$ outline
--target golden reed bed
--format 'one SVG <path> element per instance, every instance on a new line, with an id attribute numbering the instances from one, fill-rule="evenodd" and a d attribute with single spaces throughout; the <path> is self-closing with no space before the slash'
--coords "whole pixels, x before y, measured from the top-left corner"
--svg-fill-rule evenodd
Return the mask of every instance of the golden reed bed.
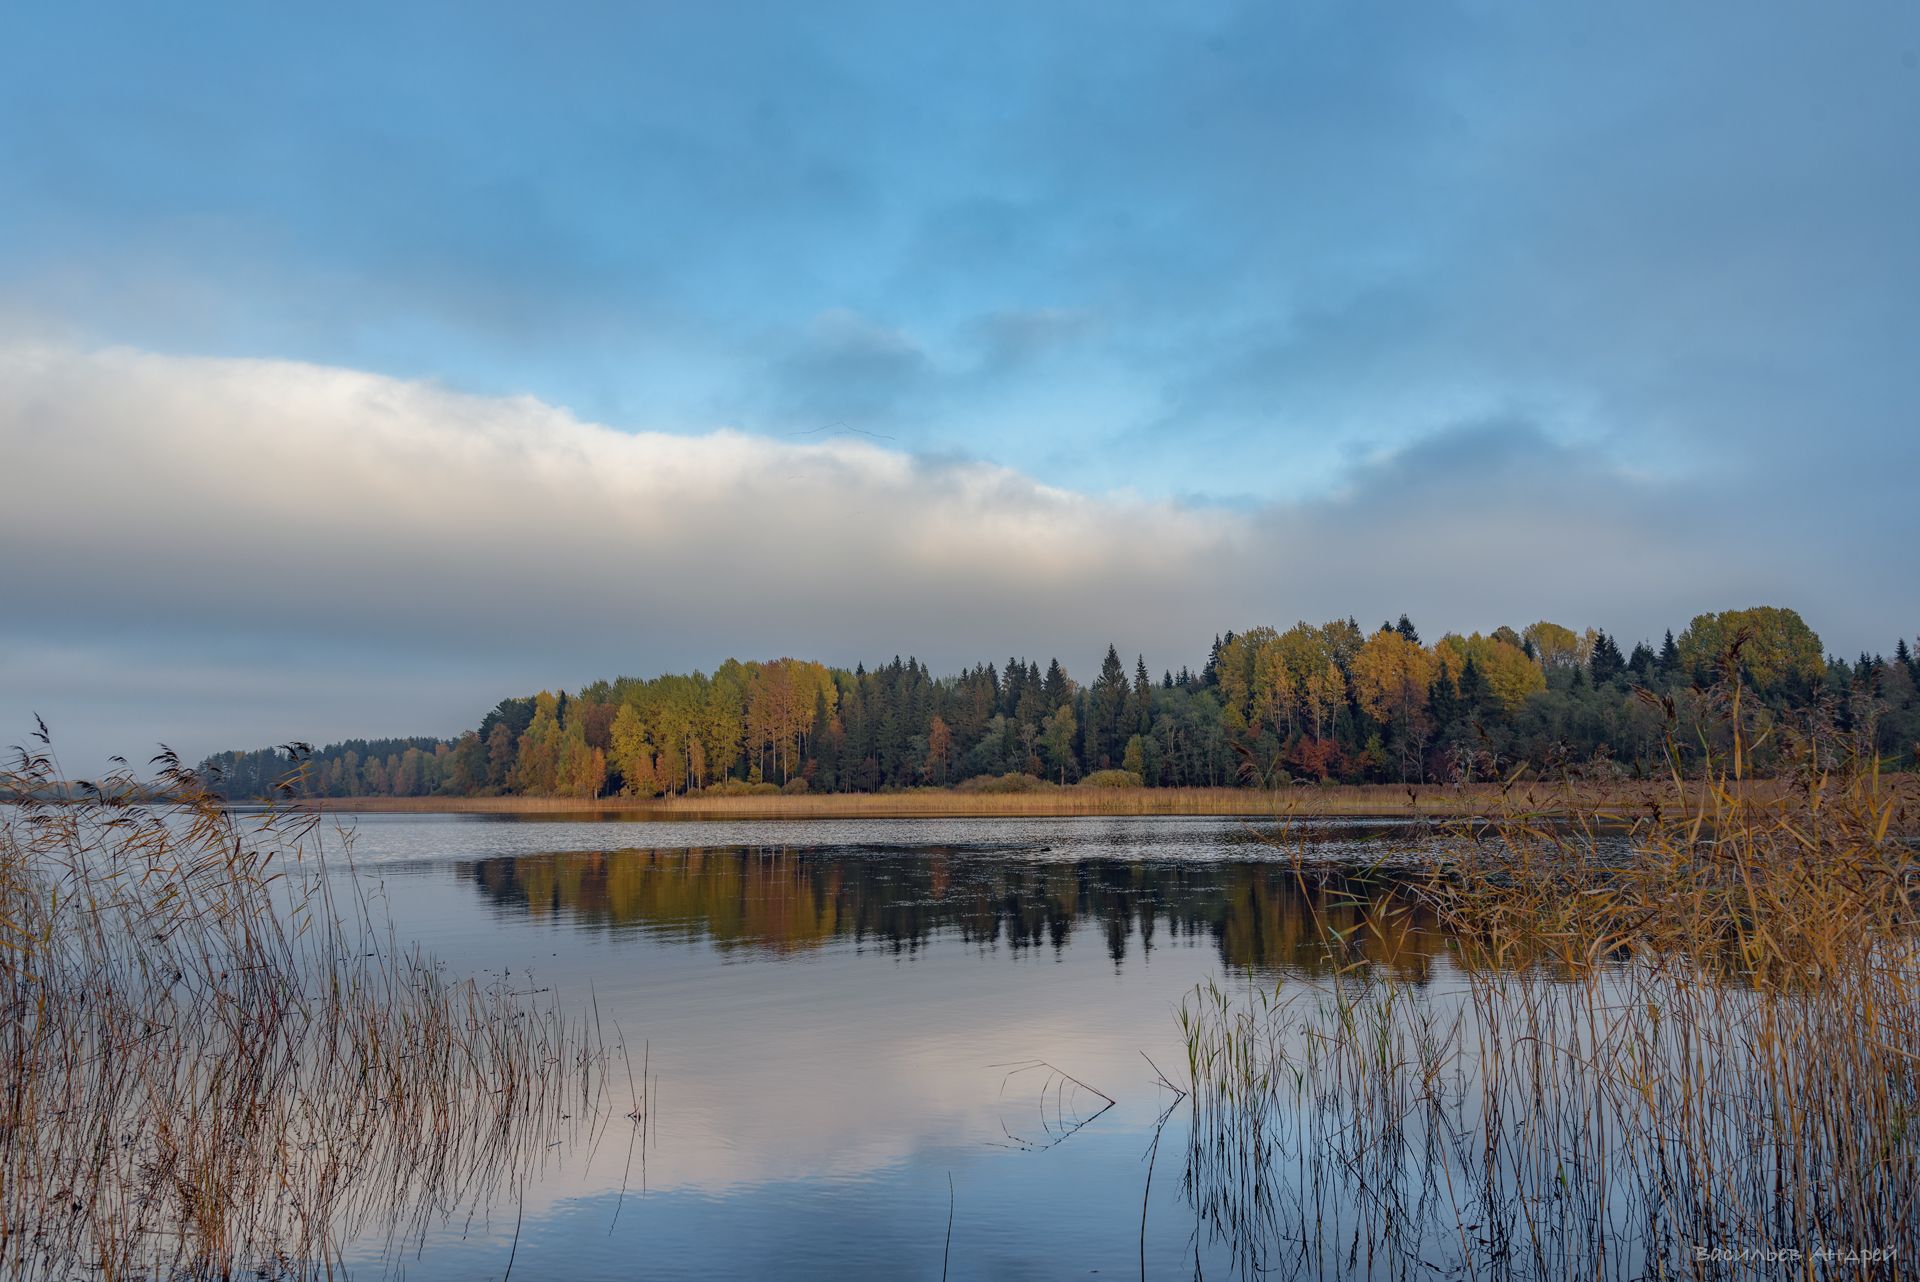
<path id="1" fill-rule="evenodd" d="M 1032 792 L 992 793 L 932 788 L 868 794 L 695 795 L 664 799 L 501 796 L 497 797 L 333 798 L 301 802 L 301 806 L 333 813 L 487 813 L 545 815 L 604 814 L 654 819 L 778 819 L 892 817 L 1034 817 L 1094 815 L 1270 815 L 1297 818 L 1463 818 L 1524 811 L 1547 814 L 1589 814 L 1599 811 L 1639 816 L 1673 792 L 1673 782 L 1550 783 L 1522 781 L 1511 784 L 1306 786 L 1276 790 L 1232 788 L 1058 788 Z M 1745 784 L 1759 799 L 1778 789 L 1774 780 Z"/>

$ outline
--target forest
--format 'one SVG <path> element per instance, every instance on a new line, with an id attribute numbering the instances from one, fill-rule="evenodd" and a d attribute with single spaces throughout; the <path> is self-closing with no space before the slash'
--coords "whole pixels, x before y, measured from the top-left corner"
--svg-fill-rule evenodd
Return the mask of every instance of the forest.
<path id="1" fill-rule="evenodd" d="M 1545 622 L 1425 642 L 1407 615 L 1367 633 L 1353 619 L 1220 634 L 1201 667 L 1153 672 L 1112 645 L 1091 681 L 1019 656 L 938 677 L 913 657 L 850 670 L 799 659 L 721 663 L 714 671 L 597 681 L 581 689 L 506 698 L 458 737 L 352 740 L 316 748 L 302 743 L 214 754 L 201 767 L 231 797 L 475 796 L 652 797 L 749 792 L 875 792 L 927 787 L 1006 791 L 1068 786 L 1277 786 L 1302 783 L 1463 783 L 1511 777 L 1517 772 L 1606 780 L 1697 769 L 1729 733 L 1729 692 L 1738 689 L 1749 752 L 1764 769 L 1774 741 L 1816 725 L 1840 746 L 1877 756 L 1888 770 L 1920 766 L 1920 662 L 1902 637 L 1889 657 L 1865 654 L 1852 661 L 1826 655 L 1817 635 L 1793 609 L 1762 607 L 1698 615 L 1680 632 L 1624 650 L 1609 633 Z"/>

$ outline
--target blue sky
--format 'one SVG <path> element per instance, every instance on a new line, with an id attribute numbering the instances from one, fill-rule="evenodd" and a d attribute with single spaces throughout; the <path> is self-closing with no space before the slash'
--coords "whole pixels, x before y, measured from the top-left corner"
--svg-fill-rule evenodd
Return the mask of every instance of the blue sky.
<path id="1" fill-rule="evenodd" d="M 456 420 L 515 406 L 647 440 L 737 432 L 772 457 L 793 444 L 872 449 L 933 487 L 998 469 L 1005 485 L 1090 504 L 1137 531 L 1140 504 L 1177 522 L 1227 521 L 1249 567 L 1191 603 L 1204 618 L 1139 639 L 1171 667 L 1240 616 L 1425 610 L 1438 626 L 1488 626 L 1555 609 L 1632 636 L 1754 598 L 1799 605 L 1837 650 L 1884 649 L 1913 628 L 1914 335 L 1920 331 L 1920 10 L 1909 6 L 1321 4 L 289 6 L 27 4 L 0 20 L 0 349 L 173 362 L 181 418 L 118 429 L 190 448 L 198 361 L 245 357 L 268 386 L 219 447 L 214 507 L 257 489 L 242 442 L 287 430 L 271 392 L 320 369 L 430 388 Z M 515 639 L 445 701 L 365 708 L 436 731 L 487 680 L 558 684 L 602 661 L 634 671 L 807 642 L 838 662 L 929 644 L 885 623 L 891 584 L 878 581 L 844 629 L 762 620 L 763 636 L 684 594 L 667 631 L 656 599 L 627 620 L 628 650 L 552 640 L 543 666 Z M 71 656 L 138 630 L 155 649 L 208 655 L 243 627 L 127 618 L 44 590 L 87 557 L 71 530 L 49 540 L 53 563 L 0 586 L 41 593 L 42 620 L 8 625 L 9 715 L 34 698 L 96 715 Z M 1057 616 L 1040 606 L 963 639 L 984 649 L 1095 649 L 1083 600 L 1061 591 Z M 54 411 L 45 361 L 13 367 L 4 421 L 20 434 L 81 410 L 93 381 Z M 378 480 L 347 478 L 329 499 L 343 521 L 382 529 L 404 501 Z M 405 664 L 399 652 L 369 657 L 307 624 L 296 639 L 315 665 Z M 850 505 L 827 503 L 784 533 L 831 544 Z M 78 482 L 51 519 L 122 521 Z M 704 473 L 713 513 L 753 488 L 726 468 Z M 341 636 L 362 637 L 388 598 L 345 601 Z M 61 491 L 52 474 L 12 481 L 15 512 Z M 951 583 L 956 612 L 978 616 L 988 587 Z M 1562 539 L 1558 523 L 1585 524 L 1593 547 Z M 1429 565 L 1408 541 L 1454 550 Z M 998 506 L 975 518 L 1021 528 Z"/>

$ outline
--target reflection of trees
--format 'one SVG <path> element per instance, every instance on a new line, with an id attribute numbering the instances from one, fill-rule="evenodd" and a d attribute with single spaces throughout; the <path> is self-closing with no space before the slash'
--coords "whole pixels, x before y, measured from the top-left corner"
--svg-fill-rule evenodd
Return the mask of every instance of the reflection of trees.
<path id="1" fill-rule="evenodd" d="M 488 859 L 461 869 L 498 906 L 590 927 L 707 939 L 722 947 L 781 953 L 810 949 L 838 938 L 914 951 L 939 931 L 979 945 L 1060 949 L 1075 929 L 1099 929 L 1116 964 L 1125 960 L 1137 933 L 1143 953 L 1161 938 L 1211 936 L 1229 968 L 1324 970 L 1330 965 L 1368 960 L 1419 978 L 1446 944 L 1431 916 L 1382 877 L 1324 870 L 1304 875 L 1289 864 L 1246 862 L 1040 861 L 949 849 L 848 853 L 761 848 L 725 848 L 556 854 Z"/>

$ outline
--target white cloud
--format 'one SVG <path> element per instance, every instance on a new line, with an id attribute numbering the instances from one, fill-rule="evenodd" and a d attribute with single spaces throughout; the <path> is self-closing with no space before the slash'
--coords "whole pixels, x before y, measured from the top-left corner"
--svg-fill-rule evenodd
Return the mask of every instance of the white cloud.
<path id="1" fill-rule="evenodd" d="M 1637 633 L 1682 624 L 1690 611 L 1776 599 L 1814 612 L 1798 588 L 1820 577 L 1822 601 L 1847 603 L 1846 582 L 1813 574 L 1810 552 L 1788 535 L 1719 522 L 1709 496 L 1648 485 L 1526 427 L 1463 428 L 1361 469 L 1336 497 L 1244 513 L 1061 489 L 987 462 L 924 459 L 861 439 L 773 440 L 724 429 L 697 436 L 611 430 L 530 398 L 492 398 L 311 364 L 21 346 L 0 349 L 0 446 L 4 459 L 0 712 L 15 735 L 39 709 L 90 750 L 139 752 L 163 737 L 185 750 L 352 733 L 451 733 L 504 694 L 616 674 L 711 665 L 724 657 L 798 653 L 844 664 L 915 652 L 942 668 L 1023 652 L 1085 670 L 1111 639 L 1159 669 L 1198 661 L 1214 632 L 1251 623 L 1410 611 L 1428 631 L 1555 617 Z M 207 671 L 233 673 L 232 693 L 209 705 Z"/>

